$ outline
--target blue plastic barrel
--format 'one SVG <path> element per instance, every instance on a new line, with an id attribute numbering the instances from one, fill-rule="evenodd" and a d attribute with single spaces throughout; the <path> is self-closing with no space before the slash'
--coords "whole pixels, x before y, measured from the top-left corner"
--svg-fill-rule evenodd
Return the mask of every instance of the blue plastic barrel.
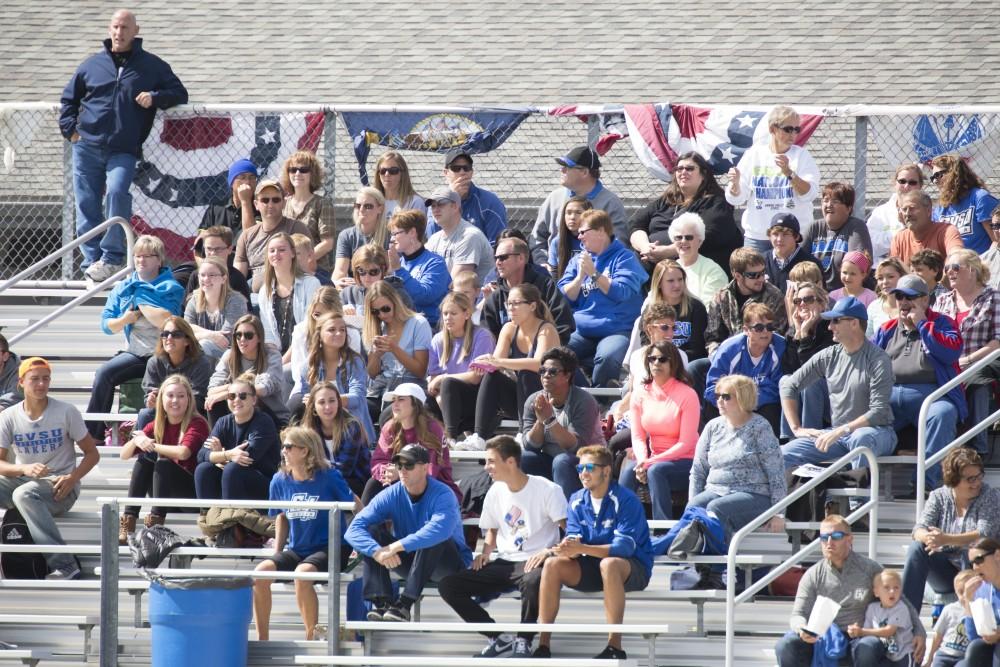
<path id="1" fill-rule="evenodd" d="M 162 583 L 151 583 L 149 591 L 149 616 L 152 629 L 152 667 L 245 667 L 247 661 L 248 631 L 252 613 L 252 580 L 248 578 L 219 580 L 207 579 L 166 580 Z"/>

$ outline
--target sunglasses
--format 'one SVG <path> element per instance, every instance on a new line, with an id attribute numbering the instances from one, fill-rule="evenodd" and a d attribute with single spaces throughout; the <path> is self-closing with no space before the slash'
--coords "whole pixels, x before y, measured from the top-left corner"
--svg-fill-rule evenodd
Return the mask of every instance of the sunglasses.
<path id="1" fill-rule="evenodd" d="M 742 273 L 745 279 L 752 280 L 758 279 L 765 276 L 765 271 L 746 271 Z"/>
<path id="2" fill-rule="evenodd" d="M 649 326 L 662 332 L 665 333 L 673 330 L 674 326 L 673 324 L 651 324 Z"/>
<path id="3" fill-rule="evenodd" d="M 170 330 L 168 331 L 160 331 L 159 337 L 164 340 L 171 338 L 175 339 L 179 339 L 186 338 L 186 334 L 184 332 L 177 330 Z"/>
<path id="4" fill-rule="evenodd" d="M 238 399 L 242 401 L 247 399 L 252 394 L 249 392 L 233 392 L 227 394 L 227 401 L 234 401 Z"/>
<path id="5" fill-rule="evenodd" d="M 397 461 L 395 464 L 397 468 L 401 468 L 405 470 L 410 471 L 414 470 L 417 464 L 413 462 L 409 462 Z"/>
<path id="6" fill-rule="evenodd" d="M 843 531 L 834 531 L 830 533 L 820 533 L 819 538 L 821 542 L 825 543 L 831 540 L 835 541 L 839 541 L 843 539 L 848 534 Z"/>
<path id="7" fill-rule="evenodd" d="M 717 393 L 715 398 L 719 401 L 727 402 L 733 399 L 731 393 Z"/>
<path id="8" fill-rule="evenodd" d="M 369 203 L 359 203 L 355 202 L 353 205 L 354 210 L 370 211 L 374 209 L 376 205 Z"/>
<path id="9" fill-rule="evenodd" d="M 539 371 L 539 375 L 545 377 L 558 375 L 560 373 L 565 372 L 560 368 L 546 367 L 542 366 Z"/>
<path id="10" fill-rule="evenodd" d="M 237 331 L 234 335 L 235 340 L 245 340 L 249 341 L 254 339 L 256 334 L 254 331 Z"/>
<path id="11" fill-rule="evenodd" d="M 992 230 L 996 231 L 1000 229 L 1000 222 L 992 222 L 990 226 Z"/>
<path id="12" fill-rule="evenodd" d="M 944 271 L 948 272 L 953 271 L 958 272 L 963 268 L 961 264 L 955 263 L 951 263 L 953 264 L 948 264 L 943 267 Z"/>
<path id="13" fill-rule="evenodd" d="M 258 198 L 258 202 L 265 205 L 270 204 L 277 204 L 283 201 L 282 197 L 277 196 L 275 197 L 262 197 Z"/>
<path id="14" fill-rule="evenodd" d="M 780 129 L 786 133 L 792 134 L 793 133 L 800 133 L 803 127 L 799 126 L 781 126 Z"/>
<path id="15" fill-rule="evenodd" d="M 302 166 L 292 166 L 287 169 L 290 174 L 296 174 L 294 173 L 303 174 L 310 173 L 311 169 L 310 167 Z"/>
<path id="16" fill-rule="evenodd" d="M 970 559 L 970 564 L 973 566 L 981 566 L 984 562 L 986 558 L 994 554 L 996 551 L 989 551 L 985 552 L 978 556 Z"/>
<path id="17" fill-rule="evenodd" d="M 900 178 L 896 180 L 897 184 L 901 185 L 905 185 L 916 186 L 920 184 L 918 180 L 912 180 Z"/>
<path id="18" fill-rule="evenodd" d="M 809 296 L 799 297 L 793 298 L 792 302 L 794 306 L 798 306 L 802 304 L 811 305 L 817 301 L 817 297 L 813 295 L 807 295 Z"/>
<path id="19" fill-rule="evenodd" d="M 382 274 L 382 268 L 367 269 L 359 268 L 354 270 L 354 272 L 357 276 L 362 277 L 370 276 L 373 277 L 378 276 Z"/>
<path id="20" fill-rule="evenodd" d="M 694 165 L 678 165 L 674 171 L 681 171 L 690 173 L 698 170 L 698 167 Z"/>
<path id="21" fill-rule="evenodd" d="M 453 173 L 470 172 L 474 171 L 472 165 L 461 164 L 457 165 L 453 164 L 448 167 Z"/>
<path id="22" fill-rule="evenodd" d="M 933 172 L 930 178 L 931 182 L 936 183 L 947 173 L 944 170 L 940 171 Z"/>
<path id="23" fill-rule="evenodd" d="M 647 362 L 651 364 L 654 363 L 664 364 L 668 363 L 669 359 L 667 356 L 661 355 L 650 355 L 646 357 Z"/>
<path id="24" fill-rule="evenodd" d="M 677 235 L 673 236 L 673 241 L 685 241 L 689 242 L 695 240 L 695 235 L 690 234 L 684 235 Z"/>
<path id="25" fill-rule="evenodd" d="M 397 175 L 401 173 L 401 167 L 383 167 L 378 170 L 380 175 Z"/>
<path id="26" fill-rule="evenodd" d="M 512 257 L 518 253 L 506 253 L 504 254 L 499 254 L 494 257 L 497 262 L 503 262 Z"/>
<path id="27" fill-rule="evenodd" d="M 912 302 L 921 297 L 916 296 L 912 296 L 904 294 L 899 292 L 894 292 L 897 301 L 903 301 Z"/>
<path id="28" fill-rule="evenodd" d="M 761 333 L 765 331 L 772 332 L 776 331 L 776 326 L 771 323 L 763 324 L 765 323 L 758 323 L 753 325 L 748 325 L 747 328 L 752 331 L 757 333 Z"/>
<path id="29" fill-rule="evenodd" d="M 592 473 L 598 468 L 603 467 L 609 467 L 605 464 L 587 463 L 585 464 L 580 464 L 576 465 L 577 474 L 585 472 Z"/>
<path id="30" fill-rule="evenodd" d="M 297 448 L 304 448 L 297 445 L 296 445 L 288 443 L 283 443 L 281 446 L 281 451 L 285 451 Z"/>
<path id="31" fill-rule="evenodd" d="M 373 311 L 378 313 L 387 314 L 393 312 L 393 307 L 388 305 L 384 306 L 378 307 L 373 307 Z"/>

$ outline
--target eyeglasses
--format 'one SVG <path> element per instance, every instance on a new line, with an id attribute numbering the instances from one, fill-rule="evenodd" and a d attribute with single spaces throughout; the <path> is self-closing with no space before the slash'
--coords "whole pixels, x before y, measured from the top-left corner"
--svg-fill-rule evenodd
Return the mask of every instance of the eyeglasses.
<path id="1" fill-rule="evenodd" d="M 281 446 L 282 451 L 287 451 L 293 449 L 299 448 L 304 449 L 303 447 L 289 443 L 283 443 Z"/>
<path id="2" fill-rule="evenodd" d="M 406 230 L 398 229 L 396 230 L 390 231 L 390 236 L 394 238 L 399 235 L 405 233 Z"/>
<path id="3" fill-rule="evenodd" d="M 369 211 L 373 210 L 375 208 L 375 204 L 367 203 L 359 203 L 355 202 L 353 205 L 354 210 L 358 210 Z"/>
<path id="4" fill-rule="evenodd" d="M 221 246 L 223 245 L 216 246 L 212 246 L 204 245 L 203 249 L 206 255 L 215 255 L 224 252 L 229 249 L 229 246 Z"/>
<path id="5" fill-rule="evenodd" d="M 772 332 L 776 331 L 776 326 L 771 323 L 757 323 L 753 325 L 747 325 L 747 329 L 757 333 L 768 332 Z"/>
<path id="6" fill-rule="evenodd" d="M 593 473 L 596 468 L 604 467 L 608 467 L 606 464 L 590 463 L 576 465 L 576 469 L 579 474 L 584 472 Z"/>
<path id="7" fill-rule="evenodd" d="M 806 296 L 793 298 L 792 302 L 794 306 L 798 306 L 802 304 L 811 305 L 817 301 L 817 297 L 813 295 L 808 295 Z"/>
<path id="8" fill-rule="evenodd" d="M 417 464 L 414 462 L 409 462 L 397 461 L 395 464 L 397 468 L 401 468 L 405 470 L 410 471 L 414 470 Z"/>
<path id="9" fill-rule="evenodd" d="M 508 300 L 507 305 L 508 309 L 514 307 L 525 304 L 530 303 L 524 300 Z"/>
<path id="10" fill-rule="evenodd" d="M 765 271 L 746 271 L 741 273 L 745 279 L 752 280 L 758 279 L 765 276 Z"/>
<path id="11" fill-rule="evenodd" d="M 835 541 L 839 541 L 845 538 L 847 534 L 847 532 L 837 530 L 830 533 L 820 533 L 819 538 L 821 542 L 825 543 L 831 540 Z"/>
<path id="12" fill-rule="evenodd" d="M 359 268 L 354 270 L 355 274 L 360 277 L 370 276 L 374 277 L 382 274 L 382 268 L 367 269 Z"/>
<path id="13" fill-rule="evenodd" d="M 900 185 L 905 185 L 916 186 L 920 184 L 918 180 L 913 180 L 900 178 L 896 179 L 896 183 Z"/>
<path id="14" fill-rule="evenodd" d="M 781 126 L 780 128 L 783 132 L 791 134 L 796 133 L 800 133 L 802 129 L 801 126 Z"/>
<path id="15" fill-rule="evenodd" d="M 958 272 L 964 267 L 960 264 L 956 263 L 951 263 L 953 264 L 948 264 L 943 267 L 944 271 L 949 272 L 953 271 Z"/>
<path id="16" fill-rule="evenodd" d="M 182 331 L 176 330 L 169 330 L 165 331 L 161 331 L 159 335 L 160 338 L 165 340 L 171 338 L 175 339 L 179 339 L 186 338 L 186 334 Z"/>
<path id="17" fill-rule="evenodd" d="M 539 375 L 545 377 L 558 375 L 560 373 L 564 372 L 564 370 L 560 368 L 542 366 L 539 370 Z"/>
<path id="18" fill-rule="evenodd" d="M 715 398 L 719 401 L 727 402 L 732 399 L 732 395 L 729 393 L 717 393 Z"/>
<path id="19" fill-rule="evenodd" d="M 282 197 L 277 196 L 275 197 L 262 197 L 258 198 L 258 202 L 265 205 L 270 204 L 277 204 L 283 201 Z"/>
<path id="20" fill-rule="evenodd" d="M 970 484 L 974 484 L 983 481 L 985 477 L 985 472 L 980 472 L 980 473 L 966 477 L 961 478 L 963 481 Z"/>
<path id="21" fill-rule="evenodd" d="M 696 237 L 692 234 L 683 235 L 679 234 L 672 237 L 674 241 L 685 241 L 689 242 L 694 240 Z"/>
<path id="22" fill-rule="evenodd" d="M 386 314 L 393 312 L 393 306 L 389 305 L 379 307 L 373 307 L 373 311 L 376 312 Z"/>
<path id="23" fill-rule="evenodd" d="M 242 401 L 247 399 L 252 394 L 249 392 L 233 392 L 227 394 L 227 401 L 234 401 L 238 399 Z"/>
<path id="24" fill-rule="evenodd" d="M 580 227 L 577 233 L 577 236 L 580 237 L 584 236 L 587 232 L 592 231 L 595 229 L 593 228 L 584 228 Z"/>
<path id="25" fill-rule="evenodd" d="M 695 165 L 678 165 L 674 171 L 681 171 L 690 173 L 695 171 L 699 168 Z"/>
<path id="26" fill-rule="evenodd" d="M 237 340 L 245 340 L 249 341 L 254 339 L 256 335 L 254 331 L 238 331 L 234 333 L 234 338 Z"/>
<path id="27" fill-rule="evenodd" d="M 379 169 L 379 174 L 383 176 L 388 175 L 398 175 L 401 171 L 401 167 L 384 167 Z"/>
<path id="28" fill-rule="evenodd" d="M 512 257 L 517 255 L 519 253 L 505 253 L 503 254 L 499 254 L 495 256 L 495 262 L 503 262 Z"/>
<path id="29" fill-rule="evenodd" d="M 978 556 L 974 558 L 970 558 L 970 564 L 973 566 L 981 566 L 984 562 L 986 558 L 994 554 L 996 550 L 992 550 L 983 553 Z"/>
<path id="30" fill-rule="evenodd" d="M 311 168 L 306 166 L 290 166 L 288 169 L 289 174 L 293 174 L 297 173 L 300 174 L 306 174 L 311 172 Z"/>
<path id="31" fill-rule="evenodd" d="M 448 167 L 450 171 L 454 173 L 467 172 L 472 172 L 474 167 L 470 164 L 453 164 Z"/>
<path id="32" fill-rule="evenodd" d="M 653 363 L 664 364 L 668 363 L 669 359 L 667 356 L 661 355 L 650 355 L 646 357 L 647 362 L 651 364 Z"/>

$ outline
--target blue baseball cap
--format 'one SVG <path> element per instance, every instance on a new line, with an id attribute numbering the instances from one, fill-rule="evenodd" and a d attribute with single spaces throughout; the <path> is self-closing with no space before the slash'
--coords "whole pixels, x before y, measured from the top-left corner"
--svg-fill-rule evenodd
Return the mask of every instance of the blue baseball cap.
<path id="1" fill-rule="evenodd" d="M 248 159 L 240 159 L 233 163 L 229 169 L 227 181 L 231 190 L 234 180 L 240 175 L 246 173 L 250 173 L 257 177 L 259 176 L 256 165 Z"/>
<path id="2" fill-rule="evenodd" d="M 841 299 L 836 302 L 832 310 L 826 311 L 821 314 L 822 319 L 831 320 L 841 318 L 852 318 L 867 322 L 868 316 L 867 309 L 864 304 L 854 297 L 847 297 Z"/>

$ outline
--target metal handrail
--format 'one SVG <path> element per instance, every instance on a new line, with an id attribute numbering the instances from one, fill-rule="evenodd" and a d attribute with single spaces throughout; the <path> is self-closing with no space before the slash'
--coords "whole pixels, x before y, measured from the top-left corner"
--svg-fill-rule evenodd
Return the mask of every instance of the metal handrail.
<path id="1" fill-rule="evenodd" d="M 877 458 L 873 451 L 866 447 L 859 447 L 846 454 L 828 466 L 823 472 L 752 520 L 731 537 L 727 555 L 725 667 L 734 667 L 735 621 L 735 606 L 746 601 L 790 568 L 818 549 L 820 542 L 817 538 L 771 570 L 764 576 L 750 585 L 740 594 L 736 596 L 736 559 L 740 545 L 746 537 L 797 500 L 811 491 L 842 468 L 862 456 L 867 459 L 871 473 L 871 494 L 868 501 L 846 517 L 848 523 L 852 523 L 869 512 L 869 530 L 868 549 L 869 557 L 874 559 L 876 555 L 876 542 L 878 523 L 878 504 L 879 472 Z"/>
<path id="2" fill-rule="evenodd" d="M 25 278 L 73 251 L 87 241 L 101 235 L 114 225 L 120 225 L 124 230 L 127 242 L 125 267 L 97 285 L 91 287 L 66 304 L 20 331 L 7 341 L 10 346 L 56 319 L 102 290 L 128 275 L 134 270 L 133 250 L 135 241 L 135 235 L 129 222 L 118 215 L 103 222 L 79 237 L 38 261 L 6 281 L 0 283 L 0 294 L 19 283 Z"/>
<path id="3" fill-rule="evenodd" d="M 119 550 L 118 545 L 119 507 L 123 505 L 156 505 L 189 508 L 216 507 L 254 509 L 305 509 L 328 510 L 330 552 L 327 582 L 329 586 L 327 647 L 329 655 L 338 655 L 340 651 L 340 557 L 341 537 L 340 532 L 341 512 L 354 510 L 354 502 L 284 501 L 108 497 L 98 497 L 97 501 L 101 507 L 101 615 L 100 667 L 116 667 L 118 663 L 118 616 Z"/>
<path id="4" fill-rule="evenodd" d="M 1000 409 L 988 418 L 951 442 L 933 455 L 930 459 L 926 459 L 927 433 L 927 419 L 931 404 L 1000 357 L 1000 347 L 977 361 L 959 374 L 929 394 L 923 402 L 918 415 L 917 426 L 917 436 L 916 511 L 916 522 L 920 521 L 925 503 L 926 475 L 927 468 L 943 459 L 952 449 L 968 441 L 1000 419 Z"/>

